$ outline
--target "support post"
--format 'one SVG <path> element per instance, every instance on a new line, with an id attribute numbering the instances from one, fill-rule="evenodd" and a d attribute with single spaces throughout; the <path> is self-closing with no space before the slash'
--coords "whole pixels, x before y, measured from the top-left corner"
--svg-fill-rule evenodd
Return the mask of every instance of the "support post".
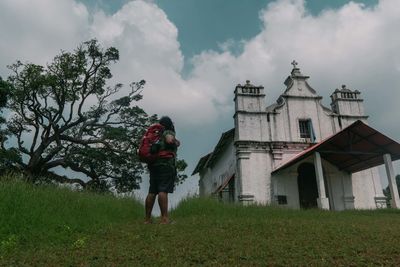
<path id="1" fill-rule="evenodd" d="M 388 181 L 392 197 L 391 204 L 393 208 L 400 208 L 400 202 L 398 190 L 396 183 L 391 156 L 390 154 L 384 154 L 383 159 L 384 159 L 385 167 L 388 179 Z"/>
<path id="2" fill-rule="evenodd" d="M 320 209 L 329 210 L 329 200 L 326 196 L 325 186 L 324 181 L 322 166 L 321 157 L 319 152 L 315 152 L 314 157 L 314 162 L 316 177 L 318 189 L 319 198 L 317 200 L 318 206 Z"/>
<path id="3" fill-rule="evenodd" d="M 249 170 L 249 166 L 250 152 L 246 150 L 242 149 L 238 149 L 236 153 L 237 157 L 238 167 L 238 177 L 240 185 L 239 195 L 237 197 L 238 201 L 244 204 L 245 205 L 253 204 L 255 199 L 254 193 L 252 193 L 251 180 L 249 179 L 250 175 Z"/>
<path id="4" fill-rule="evenodd" d="M 341 178 L 342 178 L 343 191 L 344 195 L 343 199 L 344 201 L 344 207 L 346 210 L 349 209 L 353 209 L 355 208 L 354 203 L 355 198 L 353 194 L 352 182 L 351 178 L 351 174 L 345 174 L 343 173 Z"/>

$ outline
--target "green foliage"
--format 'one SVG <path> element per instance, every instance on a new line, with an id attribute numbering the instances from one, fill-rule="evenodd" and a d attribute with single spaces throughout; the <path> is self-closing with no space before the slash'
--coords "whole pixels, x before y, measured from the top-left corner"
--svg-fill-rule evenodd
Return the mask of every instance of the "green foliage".
<path id="1" fill-rule="evenodd" d="M 0 219 L 0 243 L 4 248 L 0 258 L 0 265 L 9 266 L 158 266 L 331 266 L 397 266 L 400 261 L 398 246 L 400 211 L 394 209 L 337 212 L 316 210 L 293 210 L 253 205 L 246 207 L 236 204 L 225 204 L 212 199 L 195 198 L 183 201 L 170 215 L 176 224 L 166 225 L 143 225 L 143 207 L 130 201 L 120 200 L 106 196 L 69 192 L 74 197 L 65 199 L 66 192 L 57 190 L 53 195 L 50 188 L 37 188 L 30 186 L 18 193 L 17 187 L 26 185 L 3 185 L 0 189 L 10 190 L 18 196 L 15 201 L 9 200 L 0 202 L 0 208 L 5 205 L 16 206 L 20 210 L 28 202 L 33 211 L 28 218 L 18 212 L 11 216 L 6 212 L 6 220 Z M 74 209 L 70 209 L 69 204 L 57 205 L 61 201 L 73 201 Z M 100 201 L 102 205 L 96 205 L 101 209 L 94 211 L 90 208 Z M 4 199 L 4 191 L 0 191 L 0 198 Z M 11 219 L 15 226 L 7 222 Z"/>
<path id="2" fill-rule="evenodd" d="M 7 101 L 7 97 L 10 91 L 10 87 L 11 85 L 2 79 L 1 75 L 0 77 L 0 108 L 5 107 Z"/>
<path id="3" fill-rule="evenodd" d="M 176 169 L 177 167 L 177 175 L 175 183 L 177 185 L 182 184 L 185 179 L 187 179 L 187 175 L 184 172 L 187 166 L 187 163 L 183 160 L 177 160 L 176 165 L 177 163 Z"/>
<path id="4" fill-rule="evenodd" d="M 21 156 L 17 149 L 11 148 L 6 148 L 5 145 L 8 139 L 10 132 L 6 129 L 3 128 L 3 124 L 7 121 L 1 116 L 0 117 L 0 174 L 1 174 L 8 170 L 12 169 L 13 163 L 22 161 Z M 9 95 L 12 90 L 11 84 L 3 80 L 0 76 L 0 115 L 1 115 L 2 109 L 6 106 Z"/>
<path id="5" fill-rule="evenodd" d="M 73 243 L 72 247 L 76 249 L 81 249 L 85 247 L 86 243 L 86 238 L 84 237 L 80 238 L 79 238 Z"/>
<path id="6" fill-rule="evenodd" d="M 0 242 L 0 254 L 1 252 L 5 253 L 8 253 L 16 249 L 18 242 L 17 236 L 13 234 L 11 235 L 10 235 Z"/>
<path id="7" fill-rule="evenodd" d="M 86 246 L 87 236 L 95 235 L 104 230 L 119 224 L 142 218 L 143 205 L 132 199 L 119 199 L 110 195 L 102 195 L 85 192 L 74 192 L 68 189 L 62 189 L 51 186 L 36 186 L 22 181 L 20 177 L 9 175 L 0 177 L 0 255 L 11 255 L 21 248 L 35 251 L 38 248 L 66 247 L 80 249 Z"/>
<path id="8" fill-rule="evenodd" d="M 387 200 L 387 204 L 390 208 L 391 205 L 391 202 L 392 196 L 389 185 L 387 187 L 383 189 L 383 194 L 386 196 Z M 400 195 L 400 175 L 396 175 L 395 179 L 396 181 L 397 188 Z"/>
<path id="9" fill-rule="evenodd" d="M 78 183 L 85 188 L 101 191 L 113 188 L 120 192 L 127 192 L 138 188 L 145 168 L 139 161 L 136 153 L 140 139 L 145 130 L 158 117 L 149 115 L 135 103 L 143 98 L 141 93 L 145 84 L 144 80 L 130 84 L 131 89 L 129 93 L 117 99 L 114 96 L 122 89 L 122 84 L 107 86 L 107 82 L 112 76 L 109 66 L 119 60 L 119 51 L 112 47 L 103 50 L 95 39 L 82 44 L 73 52 L 62 51 L 47 67 L 18 61 L 9 67 L 13 74 L 9 77 L 7 82 L 0 80 L 0 104 L 4 102 L 2 92 L 7 88 L 9 94 L 7 107 L 14 116 L 7 122 L 7 133 L 13 138 L 15 146 L 5 150 L 6 137 L 2 138 L 2 146 L 0 156 L 0 170 L 11 168 L 22 170 L 32 182 L 45 175 L 61 183 Z M 70 179 L 53 173 L 54 168 L 68 168 L 82 175 L 78 178 Z M 84 182 L 80 177 L 85 177 L 88 182 Z"/>
<path id="10" fill-rule="evenodd" d="M 0 148 L 0 175 L 1 175 L 8 171 L 15 169 L 14 167 L 15 163 L 19 163 L 22 162 L 21 154 L 19 152 L 16 148 L 10 148 L 8 149 L 4 148 Z"/>

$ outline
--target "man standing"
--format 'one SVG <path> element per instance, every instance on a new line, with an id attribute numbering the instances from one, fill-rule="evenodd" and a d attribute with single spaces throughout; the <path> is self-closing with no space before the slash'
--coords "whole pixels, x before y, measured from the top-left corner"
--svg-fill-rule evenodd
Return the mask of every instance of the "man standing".
<path id="1" fill-rule="evenodd" d="M 157 194 L 158 196 L 158 202 L 161 213 L 161 224 L 166 224 L 170 223 L 168 216 L 168 193 L 173 193 L 176 174 L 176 157 L 177 147 L 181 144 L 175 137 L 175 129 L 172 121 L 169 117 L 165 116 L 158 121 L 164 128 L 161 135 L 158 151 L 158 158 L 152 163 L 148 165 L 150 176 L 150 186 L 148 194 L 145 201 L 145 223 L 147 224 L 151 223 L 151 215 Z"/>

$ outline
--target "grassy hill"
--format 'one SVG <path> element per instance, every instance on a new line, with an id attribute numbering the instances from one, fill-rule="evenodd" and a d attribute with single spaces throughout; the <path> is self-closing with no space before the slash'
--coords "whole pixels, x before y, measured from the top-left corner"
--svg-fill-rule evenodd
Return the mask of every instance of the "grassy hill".
<path id="1" fill-rule="evenodd" d="M 201 266 L 230 266 L 319 265 L 400 265 L 400 210 L 391 210 L 331 212 L 316 210 L 298 211 L 256 206 L 245 207 L 220 203 L 210 199 L 190 199 L 182 202 L 171 214 L 174 224 L 168 225 L 143 225 L 143 206 L 137 201 L 87 193 L 74 192 L 64 189 L 33 186 L 16 181 L 6 181 L 0 179 L 0 266 Z"/>

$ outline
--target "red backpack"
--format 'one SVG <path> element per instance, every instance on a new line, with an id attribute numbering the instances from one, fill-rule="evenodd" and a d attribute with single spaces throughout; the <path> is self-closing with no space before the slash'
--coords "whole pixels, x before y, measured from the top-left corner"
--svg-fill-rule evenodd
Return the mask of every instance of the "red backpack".
<path id="1" fill-rule="evenodd" d="M 147 130 L 141 140 L 139 148 L 139 160 L 142 162 L 146 163 L 150 163 L 154 162 L 159 156 L 159 153 L 151 153 L 151 149 L 153 144 L 157 143 L 160 139 L 162 135 L 164 128 L 165 127 L 158 123 L 151 125 Z"/>

